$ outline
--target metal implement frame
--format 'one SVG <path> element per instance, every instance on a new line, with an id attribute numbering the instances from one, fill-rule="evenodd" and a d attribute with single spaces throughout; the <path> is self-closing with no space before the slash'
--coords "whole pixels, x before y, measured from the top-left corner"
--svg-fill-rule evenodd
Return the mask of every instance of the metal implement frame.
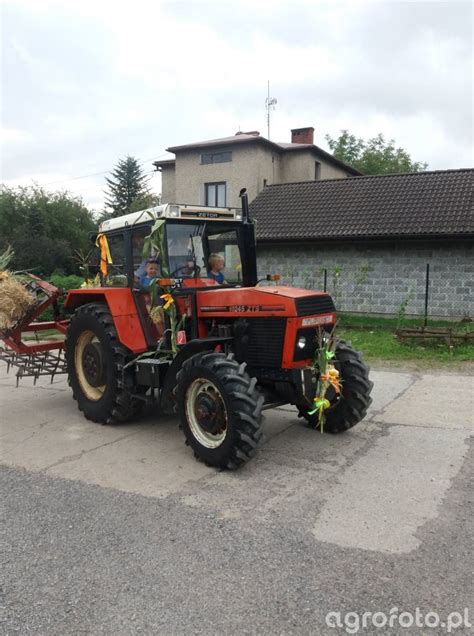
<path id="1" fill-rule="evenodd" d="M 65 335 L 70 320 L 56 319 L 52 321 L 34 322 L 49 306 L 53 305 L 56 315 L 58 315 L 57 301 L 62 292 L 54 286 L 30 274 L 31 280 L 24 286 L 29 292 L 43 298 L 12 327 L 0 334 L 0 338 L 5 344 L 0 346 L 0 360 L 7 363 L 7 372 L 13 367 L 17 367 L 17 384 L 22 377 L 33 377 L 35 383 L 39 376 L 51 375 L 51 383 L 55 375 L 66 373 L 66 365 L 64 355 L 64 339 L 54 339 L 41 341 L 38 335 L 42 332 L 53 329 L 61 335 Z M 22 333 L 33 333 L 37 338 L 31 342 L 24 342 Z"/>

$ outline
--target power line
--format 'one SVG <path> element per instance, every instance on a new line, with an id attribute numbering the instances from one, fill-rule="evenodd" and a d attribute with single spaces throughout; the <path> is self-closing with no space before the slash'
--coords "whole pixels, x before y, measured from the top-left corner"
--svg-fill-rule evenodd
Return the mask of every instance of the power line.
<path id="1" fill-rule="evenodd" d="M 88 186 L 84 188 L 76 189 L 74 189 L 74 193 L 79 194 L 92 190 L 100 188 L 103 188 L 104 186 L 100 184 L 95 184 L 97 185 Z M 143 176 L 148 176 L 156 174 L 156 171 L 149 171 L 151 172 L 144 173 Z"/>
<path id="2" fill-rule="evenodd" d="M 111 173 L 111 170 L 108 170 L 100 172 L 77 176 L 71 177 L 70 178 L 53 181 L 41 184 L 37 184 L 41 187 L 45 187 L 51 185 L 68 182 L 71 181 L 76 180 L 98 176 Z M 139 160 L 142 164 L 152 160 L 161 158 L 167 156 L 167 154 L 161 154 L 161 155 L 141 160 Z M 156 171 L 152 171 L 150 174 Z"/>

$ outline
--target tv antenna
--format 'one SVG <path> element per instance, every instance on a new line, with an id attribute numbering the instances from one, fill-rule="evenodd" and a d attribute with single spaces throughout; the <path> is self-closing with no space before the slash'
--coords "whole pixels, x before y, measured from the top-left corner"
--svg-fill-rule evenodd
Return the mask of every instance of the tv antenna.
<path id="1" fill-rule="evenodd" d="M 270 126 L 271 110 L 274 110 L 277 103 L 277 99 L 273 97 L 270 97 L 270 83 L 268 80 L 267 93 L 267 97 L 265 101 L 267 113 L 267 138 L 270 139 Z"/>

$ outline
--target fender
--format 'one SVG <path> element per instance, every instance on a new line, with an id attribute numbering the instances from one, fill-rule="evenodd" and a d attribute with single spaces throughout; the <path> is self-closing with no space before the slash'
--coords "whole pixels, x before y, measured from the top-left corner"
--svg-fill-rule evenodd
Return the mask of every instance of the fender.
<path id="1" fill-rule="evenodd" d="M 107 305 L 113 318 L 119 341 L 132 352 L 138 354 L 147 351 L 148 347 L 136 303 L 131 290 L 127 288 L 83 288 L 69 291 L 64 304 L 65 309 L 70 312 L 85 304 L 102 302 Z"/>

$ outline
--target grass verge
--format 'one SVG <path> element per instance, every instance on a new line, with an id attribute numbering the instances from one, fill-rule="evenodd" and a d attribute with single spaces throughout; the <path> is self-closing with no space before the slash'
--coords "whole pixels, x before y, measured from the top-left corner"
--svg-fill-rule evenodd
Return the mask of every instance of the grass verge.
<path id="1" fill-rule="evenodd" d="M 367 360 L 407 361 L 434 362 L 440 363 L 467 362 L 474 360 L 474 346 L 467 344 L 458 345 L 451 347 L 444 343 L 421 343 L 414 339 L 410 342 L 400 343 L 396 337 L 395 332 L 400 321 L 396 318 L 391 318 L 364 316 L 349 314 L 338 315 L 338 334 L 343 340 L 351 341 L 354 347 L 362 352 Z M 442 320 L 429 321 L 428 326 L 452 328 L 457 331 L 465 331 L 474 329 L 473 323 L 465 323 Z M 423 320 L 416 319 L 403 319 L 401 326 L 406 327 L 422 326 Z"/>

